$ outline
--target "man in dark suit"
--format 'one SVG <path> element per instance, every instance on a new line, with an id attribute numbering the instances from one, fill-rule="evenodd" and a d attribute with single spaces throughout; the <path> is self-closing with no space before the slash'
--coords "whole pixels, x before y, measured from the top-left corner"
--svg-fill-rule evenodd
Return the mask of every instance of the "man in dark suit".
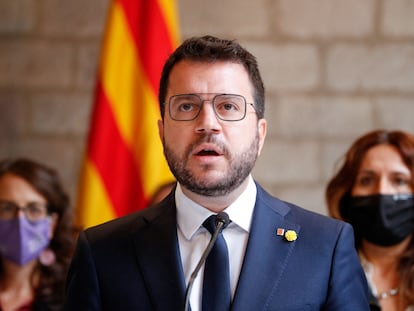
<path id="1" fill-rule="evenodd" d="M 189 303 L 192 311 L 219 310 L 251 311 L 264 310 L 302 311 L 306 310 L 359 311 L 369 310 L 366 281 L 355 251 L 352 228 L 348 224 L 316 214 L 270 196 L 252 179 L 251 172 L 265 140 L 267 125 L 264 115 L 264 88 L 255 57 L 234 41 L 205 36 L 186 40 L 169 58 L 165 64 L 160 82 L 159 99 L 162 119 L 158 124 L 165 155 L 171 170 L 179 183 L 161 203 L 147 209 L 87 230 L 80 234 L 67 282 L 65 310 L 81 311 L 86 310 L 186 310 L 185 301 Z M 199 261 L 212 235 L 218 238 L 204 265 Z M 213 228 L 209 228 L 206 219 L 225 210 L 231 221 L 212 220 Z M 185 292 L 190 281 L 191 291 Z M 214 224 L 225 228 L 221 231 Z M 192 274 L 197 268 L 200 272 Z"/>

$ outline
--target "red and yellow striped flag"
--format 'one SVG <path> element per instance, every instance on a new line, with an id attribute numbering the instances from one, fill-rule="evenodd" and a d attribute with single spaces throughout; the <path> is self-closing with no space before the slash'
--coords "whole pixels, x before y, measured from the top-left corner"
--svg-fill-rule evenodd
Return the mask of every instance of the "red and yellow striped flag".
<path id="1" fill-rule="evenodd" d="M 158 186 L 173 179 L 163 155 L 161 142 L 158 136 L 157 121 L 160 117 L 157 97 L 159 80 L 163 64 L 178 43 L 178 28 L 174 0 L 113 0 L 110 9 L 102 48 L 97 80 L 94 106 L 92 115 L 87 149 L 79 186 L 76 221 L 79 226 L 85 228 L 146 207 L 149 199 Z"/>

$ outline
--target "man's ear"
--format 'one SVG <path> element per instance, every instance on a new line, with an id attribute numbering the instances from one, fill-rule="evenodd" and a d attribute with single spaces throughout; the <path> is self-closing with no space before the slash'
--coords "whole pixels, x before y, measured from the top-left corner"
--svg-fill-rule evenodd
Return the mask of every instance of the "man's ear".
<path id="1" fill-rule="evenodd" d="M 163 141 L 164 133 L 164 127 L 163 120 L 158 120 L 157 124 L 158 126 L 159 138 L 160 136 L 161 141 Z"/>
<path id="2" fill-rule="evenodd" d="M 258 120 L 258 130 L 259 142 L 258 155 L 260 155 L 262 149 L 264 144 L 265 139 L 267 132 L 267 123 L 266 119 L 262 119 L 264 118 Z"/>

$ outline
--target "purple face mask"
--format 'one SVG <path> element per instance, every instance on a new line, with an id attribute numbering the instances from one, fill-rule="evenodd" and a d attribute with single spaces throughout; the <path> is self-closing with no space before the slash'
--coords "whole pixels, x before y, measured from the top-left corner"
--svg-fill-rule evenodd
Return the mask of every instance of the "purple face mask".
<path id="1" fill-rule="evenodd" d="M 51 226 L 51 219 L 47 218 L 32 222 L 28 221 L 25 217 L 18 217 L 8 220 L 0 220 L 0 254 L 5 258 L 21 266 L 38 257 L 41 252 L 48 246 L 50 240 L 49 238 L 49 234 Z"/>

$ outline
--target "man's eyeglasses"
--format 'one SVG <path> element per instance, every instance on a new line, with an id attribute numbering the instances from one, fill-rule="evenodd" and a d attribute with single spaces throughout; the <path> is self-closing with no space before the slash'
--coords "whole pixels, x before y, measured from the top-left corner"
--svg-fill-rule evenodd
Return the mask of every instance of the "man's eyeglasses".
<path id="1" fill-rule="evenodd" d="M 180 94 L 171 96 L 169 100 L 169 114 L 172 119 L 178 121 L 190 121 L 196 119 L 200 113 L 204 102 L 209 101 L 211 102 L 215 113 L 218 118 L 224 121 L 239 121 L 245 118 L 248 104 L 255 108 L 252 103 L 246 103 L 246 99 L 242 95 L 228 94 L 217 94 L 210 100 L 205 100 L 201 98 L 200 94 Z"/>
<path id="2" fill-rule="evenodd" d="M 47 216 L 48 212 L 46 204 L 38 202 L 32 202 L 23 207 L 19 206 L 13 202 L 7 201 L 0 201 L 0 220 L 9 220 L 17 217 L 19 210 L 23 211 L 26 218 L 30 221 L 34 221 L 39 220 Z"/>

